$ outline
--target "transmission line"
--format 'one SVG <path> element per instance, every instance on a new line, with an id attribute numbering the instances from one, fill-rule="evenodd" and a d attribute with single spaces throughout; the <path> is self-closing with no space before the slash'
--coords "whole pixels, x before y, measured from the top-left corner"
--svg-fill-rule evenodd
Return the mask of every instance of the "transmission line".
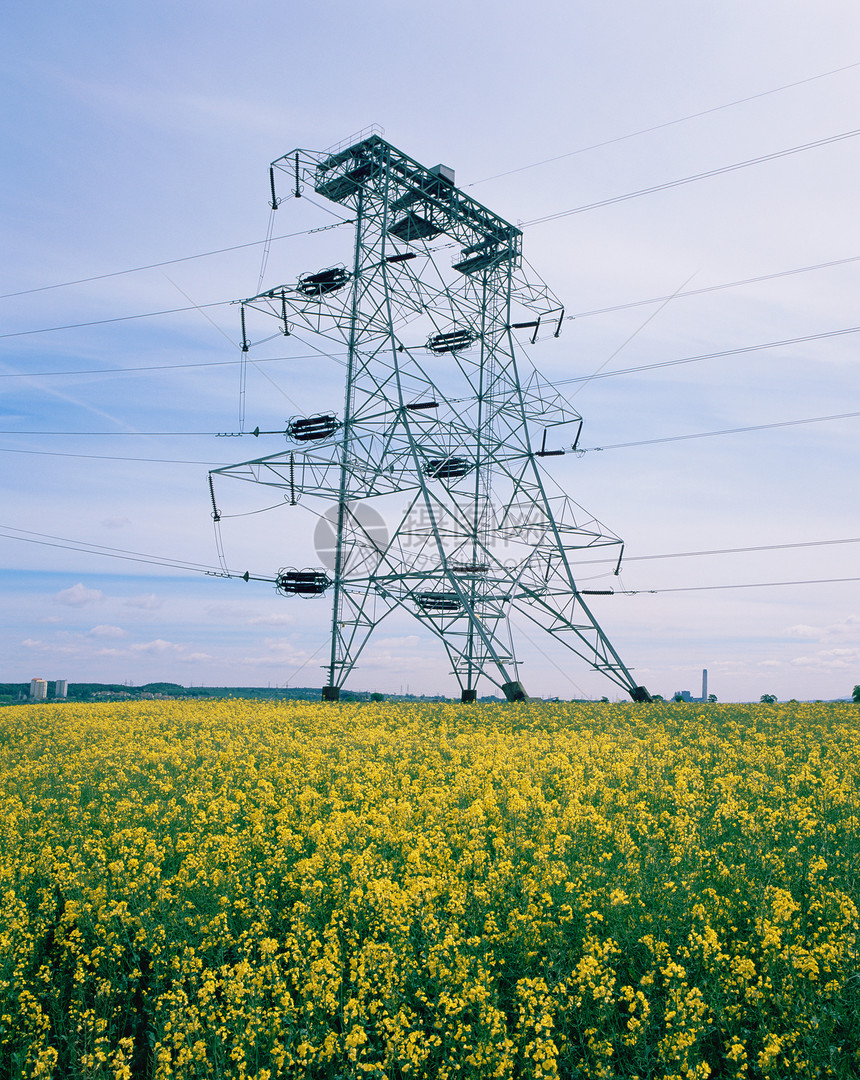
<path id="1" fill-rule="evenodd" d="M 62 371 L 19 372 L 0 372 L 0 378 L 42 378 L 75 375 L 125 373 L 202 368 L 209 368 L 219 366 L 234 366 L 242 363 L 241 357 L 233 360 L 219 361 L 206 361 L 178 364 L 167 364 L 88 369 L 77 369 Z M 304 355 L 267 357 L 254 360 L 255 364 L 275 362 L 290 360 L 318 359 L 320 354 L 308 354 Z"/>
<path id="2" fill-rule="evenodd" d="M 53 535 L 19 529 L 12 526 L 0 524 L 0 537 L 44 546 L 48 546 L 123 560 L 161 566 L 214 577 L 227 578 L 241 578 L 246 581 L 273 582 L 273 578 L 266 575 L 254 574 L 249 571 L 242 573 L 223 566 L 217 567 L 192 561 L 169 558 L 102 545 L 94 544 Z"/>
<path id="3" fill-rule="evenodd" d="M 848 335 L 860 332 L 860 326 L 856 326 L 780 340 L 718 351 L 700 355 L 604 372 L 598 372 L 593 374 L 549 381 L 543 379 L 543 385 L 552 387 L 601 379 L 697 362 L 704 360 L 721 358 L 792 345 L 801 344 L 813 341 Z"/>
<path id="4" fill-rule="evenodd" d="M 521 228 L 528 227 L 690 183 L 854 137 L 860 133 L 860 128 L 805 144 L 665 183 L 551 214 L 522 223 Z M 321 228 L 311 229 L 192 255 L 70 281 L 0 295 L 0 300 L 101 280 L 185 262 L 334 228 L 344 224 L 352 224 L 352 220 L 344 220 Z M 178 313 L 224 305 L 233 301 L 224 301 L 119 317 L 4 334 L 0 334 L 0 339 L 44 333 Z M 780 273 L 679 293 L 678 296 L 693 296 L 720 289 L 763 281 L 791 274 L 838 265 L 857 260 L 859 256 Z M 671 295 L 570 315 L 570 319 L 605 313 L 675 297 Z"/>
<path id="5" fill-rule="evenodd" d="M 855 137 L 860 134 L 860 129 L 855 129 L 818 140 L 736 163 L 660 184 L 641 189 L 562 211 L 556 212 L 536 218 L 521 224 L 519 228 L 527 228 L 577 214 L 634 199 L 646 195 L 674 188 L 701 180 L 728 173 Z"/>
<path id="6" fill-rule="evenodd" d="M 578 453 L 596 452 L 620 448 L 625 448 L 727 435 L 792 426 L 860 417 L 860 412 L 852 412 L 828 416 L 808 418 L 705 432 L 656 438 L 623 443 L 609 444 L 605 446 L 584 448 L 578 449 Z"/>
<path id="7" fill-rule="evenodd" d="M 0 536 L 8 539 L 130 561 L 134 561 L 213 576 L 232 578 L 245 577 L 238 572 L 185 560 L 173 559 L 41 533 L 0 524 Z M 698 591 L 713 591 L 793 586 L 800 585 L 858 582 L 860 577 L 834 578 L 675 587 L 651 589 L 622 589 L 612 594 L 629 596 Z M 672 553 L 634 557 L 627 561 L 742 552 L 860 542 L 860 538 L 781 545 L 767 545 L 751 548 L 726 549 L 715 551 Z M 249 579 L 269 581 L 267 575 L 249 575 Z"/>
<path id="8" fill-rule="evenodd" d="M 860 577 L 847 577 L 843 578 L 814 579 L 770 582 L 763 582 L 701 586 L 672 587 L 666 588 L 638 590 L 621 590 L 619 595 L 637 595 L 645 593 L 651 595 L 661 593 L 672 593 L 696 591 L 714 591 L 743 589 L 838 583 L 851 583 L 860 581 Z"/>
<path id="9" fill-rule="evenodd" d="M 673 436 L 668 436 L 586 448 L 577 448 L 578 455 L 621 448 L 628 448 L 744 433 L 755 431 L 848 419 L 860 417 L 860 411 L 826 416 L 806 418 Z M 0 435 L 87 437 L 193 437 L 240 438 L 254 434 L 254 432 L 166 432 L 102 431 L 97 432 L 75 431 L 26 431 L 9 429 L 0 431 Z M 43 454 L 54 456 L 88 456 L 96 459 L 144 461 L 171 463 L 206 464 L 202 462 L 178 461 L 171 459 L 149 458 L 125 458 L 114 455 L 93 455 L 61 454 L 57 452 L 19 450 L 14 448 L 0 448 L 0 452 Z"/>
<path id="10" fill-rule="evenodd" d="M 304 230 L 256 241 L 231 246 L 196 254 L 153 263 L 118 271 L 105 273 L 74 280 L 4 294 L 0 294 L 0 300 L 97 281 L 177 264 L 257 246 L 277 241 L 327 230 L 353 222 L 340 220 L 332 225 Z"/>
<path id="11" fill-rule="evenodd" d="M 237 573 L 231 574 L 212 566 L 184 560 L 170 559 L 108 546 L 73 540 L 63 537 L 20 529 L 0 523 L 0 536 L 18 541 L 72 550 L 130 561 L 143 562 L 183 570 L 217 576 L 241 576 Z"/>
<path id="12" fill-rule="evenodd" d="M 621 448 L 627 448 L 728 435 L 793 426 L 855 418 L 860 417 L 860 411 L 840 414 L 806 418 L 681 435 L 660 437 L 650 439 L 576 449 L 578 455 Z M 9 429 L 0 431 L 0 435 L 95 437 L 194 437 L 239 438 L 255 434 L 252 432 L 162 432 L 102 431 L 97 432 L 75 431 L 26 431 Z M 170 459 L 148 458 L 124 458 L 104 455 L 104 460 L 124 460 L 166 462 Z M 52 452 L 19 450 L 12 448 L 0 448 L 0 452 L 41 453 L 47 454 Z M 96 455 L 58 454 L 54 456 L 84 456 L 101 457 Z M 169 463 L 203 464 L 200 462 L 174 462 Z"/>
<path id="13" fill-rule="evenodd" d="M 736 355 L 852 334 L 860 331 L 859 326 L 820 332 L 815 334 L 739 347 L 690 357 L 598 373 L 549 381 L 543 379 L 545 385 L 556 386 L 587 382 L 600 378 L 604 378 Z M 182 364 L 147 365 L 127 367 L 87 369 L 77 369 L 65 371 L 20 372 L 0 372 L 0 378 L 28 378 L 91 374 L 125 373 L 231 366 L 243 363 L 241 359 L 224 361 L 206 361 Z M 306 359 L 318 359 L 320 354 L 339 363 L 338 358 L 331 354 L 319 352 L 312 354 L 259 358 L 255 364 Z M 44 331 L 33 330 L 22 333 L 33 334 Z M 126 316 L 127 320 L 146 316 Z M 21 336 L 16 334 L 7 334 L 0 337 Z M 195 308 L 175 309 L 178 310 L 195 310 Z M 651 303 L 657 301 L 649 300 L 641 303 Z M 62 326 L 48 329 L 63 329 Z"/>
<path id="14" fill-rule="evenodd" d="M 225 437 L 228 433 L 220 432 L 148 432 L 126 431 L 30 431 L 8 429 L 0 431 L 0 435 L 56 436 L 78 436 L 93 437 L 114 436 L 137 437 L 149 436 L 170 437 L 194 437 L 198 436 L 219 437 Z M 229 433 L 229 437 L 240 437 L 240 434 L 253 434 L 249 433 Z"/>
<path id="15" fill-rule="evenodd" d="M 677 299 L 693 297 L 737 287 L 761 283 L 786 277 L 846 265 L 860 261 L 860 255 L 857 255 L 772 273 L 654 297 L 578 312 L 565 316 L 565 322 L 592 316 L 607 314 Z M 137 367 L 86 369 L 58 372 L 0 372 L 0 378 L 29 377 L 44 377 L 56 375 L 89 374 L 112 372 L 171 369 L 185 367 L 214 366 L 220 363 L 237 363 L 241 361 L 199 363 L 198 364 L 164 365 Z M 40 328 L 0 336 L 5 337 L 23 336 L 70 328 L 86 327 L 114 321 L 125 321 L 195 310 L 204 307 L 222 306 L 231 301 L 171 309 L 164 312 L 143 313 L 120 317 L 116 319 L 91 321 L 63 327 Z M 312 359 L 310 355 L 267 359 Z M 119 273 L 130 273 L 134 271 L 125 271 Z M 61 286 L 47 286 L 52 288 Z"/>
<path id="16" fill-rule="evenodd" d="M 860 62 L 856 62 L 832 70 L 778 87 L 664 122 L 567 152 L 552 157 L 504 171 L 471 183 L 466 187 L 473 187 L 486 182 L 552 163 L 596 149 L 619 143 L 635 137 L 654 132 L 768 96 L 858 67 Z"/>
<path id="17" fill-rule="evenodd" d="M 703 295 L 713 292 L 768 281 L 812 271 L 831 268 L 860 261 L 860 255 L 753 277 L 690 290 L 684 290 L 676 293 L 589 310 L 565 316 L 565 322 L 590 316 L 606 314 L 676 299 Z"/>
<path id="18" fill-rule="evenodd" d="M 524 171 L 676 125 L 687 121 L 705 116 L 853 69 L 860 66 L 860 61 L 719 105 L 564 153 L 556 156 L 501 172 L 471 183 L 467 187 L 473 187 L 492 180 Z M 344 219 L 322 228 L 311 228 L 256 241 L 233 245 L 187 256 L 164 260 L 131 268 L 8 293 L 0 295 L 0 300 L 93 282 L 232 252 L 313 233 L 353 223 Z M 332 213 L 330 209 L 308 199 L 313 205 Z"/>
<path id="19" fill-rule="evenodd" d="M 34 456 L 48 456 L 64 458 L 75 458 L 97 460 L 171 464 L 202 465 L 208 468 L 223 467 L 224 463 L 214 463 L 210 461 L 195 461 L 183 459 L 169 459 L 145 457 L 138 457 L 111 455 L 101 455 L 66 452 L 39 451 L 4 447 L 0 447 L 0 453 L 24 454 Z"/>
<path id="20" fill-rule="evenodd" d="M 715 549 L 662 553 L 633 556 L 625 555 L 623 559 L 624 564 L 635 561 L 645 561 L 742 553 L 771 552 L 769 551 L 809 548 L 860 543 L 860 537 L 856 538 L 845 538 L 815 541 L 760 545 L 722 549 Z M 605 558 L 603 559 L 577 560 L 578 565 L 589 565 L 603 563 L 616 564 L 617 558 Z"/>
<path id="21" fill-rule="evenodd" d="M 79 328 L 83 328 L 161 316 L 229 305 L 233 301 L 223 301 L 204 304 L 196 304 L 188 306 L 157 311 L 83 322 L 0 334 L 0 339 L 12 338 Z"/>

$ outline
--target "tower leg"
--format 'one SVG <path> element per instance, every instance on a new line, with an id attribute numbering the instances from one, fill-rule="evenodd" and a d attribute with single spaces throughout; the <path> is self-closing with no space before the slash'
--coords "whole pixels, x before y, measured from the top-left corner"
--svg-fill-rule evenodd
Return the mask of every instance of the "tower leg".
<path id="1" fill-rule="evenodd" d="M 530 700 L 520 681 L 512 681 L 502 685 L 502 690 L 507 700 L 511 702 L 521 702 Z"/>

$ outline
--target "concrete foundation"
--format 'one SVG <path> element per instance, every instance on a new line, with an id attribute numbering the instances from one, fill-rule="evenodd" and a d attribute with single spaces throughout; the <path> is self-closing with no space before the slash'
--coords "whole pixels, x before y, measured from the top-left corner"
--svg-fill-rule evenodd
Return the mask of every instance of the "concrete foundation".
<path id="1" fill-rule="evenodd" d="M 507 700 L 513 702 L 528 701 L 529 699 L 522 685 L 519 681 L 513 681 L 507 683 L 502 686 L 502 690 Z"/>

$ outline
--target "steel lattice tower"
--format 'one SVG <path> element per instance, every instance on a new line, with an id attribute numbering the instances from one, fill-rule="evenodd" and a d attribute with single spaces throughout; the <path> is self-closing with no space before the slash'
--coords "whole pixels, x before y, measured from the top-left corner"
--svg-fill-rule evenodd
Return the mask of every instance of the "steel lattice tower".
<path id="1" fill-rule="evenodd" d="M 329 568 L 281 569 L 276 584 L 282 594 L 332 594 L 331 642 L 323 698 L 334 701 L 375 628 L 390 611 L 403 607 L 442 641 L 465 701 L 474 701 L 481 676 L 500 687 L 509 700 L 524 699 L 508 621 L 512 611 L 519 612 L 639 701 L 649 701 L 608 640 L 576 585 L 571 563 L 574 551 L 615 546 L 620 558 L 621 541 L 564 494 L 545 472 L 546 460 L 576 445 L 581 416 L 533 370 L 522 382 L 517 362 L 518 340 L 548 330 L 558 338 L 564 309 L 543 283 L 523 269 L 520 231 L 455 187 L 452 171 L 443 166 L 426 169 L 374 133 L 350 144 L 324 152 L 293 151 L 271 165 L 272 206 L 276 208 L 275 176 L 283 170 L 299 195 L 304 184 L 349 212 L 355 225 L 351 259 L 242 301 L 243 351 L 249 350 L 244 322 L 253 309 L 274 316 L 284 334 L 312 332 L 324 352 L 346 354 L 344 410 L 294 418 L 285 426 L 289 449 L 212 472 L 284 489 L 290 502 L 318 499 L 329 536 L 317 530 L 317 542 L 332 551 Z"/>

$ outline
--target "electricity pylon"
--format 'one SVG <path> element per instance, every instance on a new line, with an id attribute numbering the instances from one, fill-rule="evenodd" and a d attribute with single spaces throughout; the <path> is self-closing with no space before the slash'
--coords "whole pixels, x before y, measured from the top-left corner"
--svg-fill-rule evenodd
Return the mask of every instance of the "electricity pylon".
<path id="1" fill-rule="evenodd" d="M 546 473 L 546 460 L 576 447 L 581 416 L 532 369 L 522 382 L 516 358 L 520 339 L 560 333 L 564 308 L 543 283 L 523 269 L 521 231 L 455 187 L 453 172 L 444 166 L 424 168 L 373 132 L 327 152 L 295 150 L 272 163 L 272 208 L 278 207 L 275 177 L 285 171 L 296 196 L 307 187 L 349 212 L 355 228 L 350 259 L 242 301 L 243 351 L 249 348 L 245 327 L 253 309 L 275 317 L 285 335 L 312 333 L 320 351 L 345 357 L 344 409 L 293 418 L 284 429 L 291 448 L 213 472 L 279 488 L 293 505 L 301 498 L 329 504 L 317 527 L 317 552 L 326 551 L 327 567 L 279 571 L 276 588 L 287 595 L 332 595 L 332 624 L 324 699 L 335 700 L 376 626 L 394 609 L 404 608 L 442 641 L 465 701 L 474 701 L 481 676 L 500 687 L 508 700 L 524 700 L 508 619 L 516 610 L 640 702 L 651 698 L 632 677 L 596 620 L 574 578 L 572 556 L 584 549 L 615 547 L 621 553 L 621 541 L 564 494 Z"/>

